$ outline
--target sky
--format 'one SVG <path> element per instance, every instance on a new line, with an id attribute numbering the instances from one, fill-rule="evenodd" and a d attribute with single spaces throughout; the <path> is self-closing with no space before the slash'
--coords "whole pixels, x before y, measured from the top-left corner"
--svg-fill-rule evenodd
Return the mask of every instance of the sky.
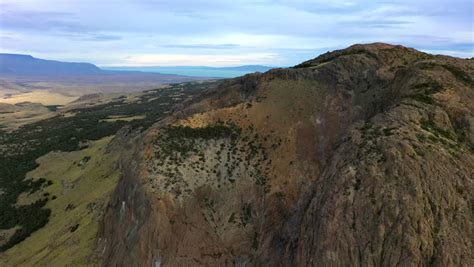
<path id="1" fill-rule="evenodd" d="M 0 52 L 28 54 L 41 58 L 66 61 L 89 62 L 101 66 L 231 66 L 258 64 L 272 66 L 291 66 L 331 50 L 343 48 L 356 43 L 384 42 L 404 45 L 435 54 L 444 54 L 461 57 L 474 57 L 474 0 L 362 0 L 358 1 L 342 0 L 203 0 L 199 1 L 183 0 L 0 0 Z"/>

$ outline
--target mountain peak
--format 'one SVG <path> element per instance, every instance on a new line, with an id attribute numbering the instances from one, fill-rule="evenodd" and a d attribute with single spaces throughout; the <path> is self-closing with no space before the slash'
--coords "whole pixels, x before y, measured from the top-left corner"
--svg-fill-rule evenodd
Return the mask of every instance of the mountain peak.
<path id="1" fill-rule="evenodd" d="M 304 62 L 295 66 L 295 68 L 315 67 L 320 64 L 328 62 L 341 57 L 352 55 L 363 55 L 374 58 L 383 63 L 398 64 L 407 64 L 416 60 L 432 58 L 433 56 L 419 51 L 415 49 L 406 47 L 401 45 L 395 45 L 379 42 L 374 43 L 364 44 L 355 44 L 347 48 L 333 51 L 325 53 L 313 59 Z"/>

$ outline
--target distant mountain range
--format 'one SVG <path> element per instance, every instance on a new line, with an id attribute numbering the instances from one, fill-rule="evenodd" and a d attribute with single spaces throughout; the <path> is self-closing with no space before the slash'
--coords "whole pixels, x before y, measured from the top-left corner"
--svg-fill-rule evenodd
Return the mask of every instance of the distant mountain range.
<path id="1" fill-rule="evenodd" d="M 104 71 L 92 64 L 88 63 L 69 63 L 35 58 L 29 55 L 13 54 L 0 54 L 0 74 L 19 75 L 81 75 L 100 74 Z"/>
<path id="2" fill-rule="evenodd" d="M 5 95 L 15 94 L 37 90 L 51 90 L 60 93 L 79 96 L 92 93 L 129 92 L 140 91 L 157 88 L 161 85 L 166 84 L 177 83 L 208 79 L 211 77 L 195 77 L 171 74 L 165 74 L 134 71 L 124 71 L 104 70 L 90 63 L 72 63 L 40 59 L 28 55 L 12 54 L 0 54 L 0 96 Z"/>
<path id="3" fill-rule="evenodd" d="M 259 72 L 265 72 L 273 67 L 257 65 L 251 65 L 231 67 L 217 67 L 195 66 L 162 67 L 158 66 L 150 67 L 113 67 L 101 68 L 89 63 L 73 63 L 50 60 L 39 59 L 29 55 L 15 54 L 4 54 L 0 53 L 0 74 L 7 75 L 32 76 L 52 76 L 57 78 L 57 76 L 92 75 L 108 75 L 119 74 L 123 75 L 132 74 L 136 75 L 139 73 L 150 73 L 172 75 L 189 76 L 211 78 L 228 78 L 240 76 L 248 73 Z"/>

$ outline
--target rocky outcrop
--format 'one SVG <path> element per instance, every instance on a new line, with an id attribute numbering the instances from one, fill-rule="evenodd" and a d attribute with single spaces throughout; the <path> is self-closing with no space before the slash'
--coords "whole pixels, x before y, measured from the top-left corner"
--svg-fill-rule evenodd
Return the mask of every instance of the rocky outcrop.
<path id="1" fill-rule="evenodd" d="M 141 266 L 229 265 L 300 266 L 335 266 L 358 265 L 365 266 L 472 265 L 472 204 L 474 157 L 473 153 L 474 143 L 473 91 L 474 67 L 472 61 L 422 53 L 405 47 L 377 43 L 368 45 L 355 45 L 346 49 L 328 53 L 289 69 L 278 69 L 225 81 L 206 91 L 196 102 L 190 103 L 137 138 L 133 156 L 124 157 L 122 178 L 106 214 L 98 240 L 98 250 L 106 265 Z"/>

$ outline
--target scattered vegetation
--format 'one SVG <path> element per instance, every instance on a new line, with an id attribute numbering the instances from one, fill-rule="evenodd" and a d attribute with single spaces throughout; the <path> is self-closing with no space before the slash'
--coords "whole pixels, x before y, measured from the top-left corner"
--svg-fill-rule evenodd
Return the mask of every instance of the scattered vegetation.
<path id="1" fill-rule="evenodd" d="M 254 180 L 255 184 L 262 189 L 262 195 L 271 191 L 268 181 L 268 167 L 271 162 L 261 142 L 271 143 L 270 136 L 259 136 L 254 128 L 250 127 L 244 131 L 231 121 L 224 122 L 218 121 L 217 123 L 202 127 L 193 128 L 188 126 L 171 126 L 164 128 L 154 142 L 155 157 L 150 162 L 149 170 L 151 174 L 149 180 L 153 187 L 165 189 L 169 192 L 173 192 L 176 198 L 184 194 L 188 195 L 192 193 L 192 189 L 198 183 L 212 183 L 219 188 L 226 183 L 232 186 L 240 179 L 246 177 Z M 282 140 L 278 140 L 270 147 L 275 148 L 280 144 Z"/>
<path id="2" fill-rule="evenodd" d="M 458 79 L 464 82 L 465 83 L 472 85 L 474 82 L 468 74 L 460 68 L 456 66 L 447 64 L 438 64 L 431 62 L 423 62 L 418 65 L 419 68 L 423 70 L 431 70 L 440 69 L 444 68 L 452 74 Z"/>
<path id="3" fill-rule="evenodd" d="M 34 180 L 26 180 L 24 175 L 38 166 L 35 160 L 51 151 L 72 151 L 81 149 L 81 144 L 89 140 L 97 140 L 115 134 L 119 129 L 128 124 L 134 129 L 144 129 L 148 127 L 171 111 L 177 104 L 199 93 L 206 84 L 172 84 L 172 88 L 152 90 L 148 91 L 137 102 L 127 103 L 122 97 L 112 102 L 82 109 L 72 110 L 76 115 L 69 117 L 58 116 L 26 125 L 12 132 L 0 131 L 0 176 L 0 229 L 8 229 L 19 226 L 13 236 L 4 244 L 0 248 L 1 252 L 22 241 L 32 233 L 45 225 L 48 221 L 51 211 L 44 207 L 48 200 L 54 198 L 43 194 L 43 198 L 30 205 L 16 205 L 18 196 L 24 192 L 33 192 L 38 190 L 48 182 L 43 179 Z M 107 122 L 103 120 L 110 116 L 137 116 L 144 114 L 145 118 L 141 120 Z M 84 163 L 91 159 L 83 158 Z"/>
<path id="4" fill-rule="evenodd" d="M 450 72 L 457 78 L 462 81 L 472 86 L 474 83 L 474 82 L 468 74 L 458 67 L 451 65 L 443 65 L 444 68 Z"/>
<path id="5" fill-rule="evenodd" d="M 378 137 L 383 136 L 390 136 L 394 134 L 394 131 L 398 128 L 392 127 L 386 127 L 374 126 L 372 123 L 368 122 L 364 124 L 365 125 L 361 128 L 362 138 L 365 140 L 371 140 Z"/>
<path id="6" fill-rule="evenodd" d="M 56 111 L 61 107 L 64 105 L 46 105 L 45 107 L 49 109 L 49 110 L 54 112 L 55 111 Z"/>
<path id="7" fill-rule="evenodd" d="M 393 127 L 384 127 L 376 126 L 369 122 L 366 122 L 360 129 L 361 133 L 362 141 L 358 147 L 367 154 L 372 156 L 377 162 L 381 163 L 386 161 L 385 155 L 383 154 L 381 149 L 378 144 L 378 139 L 381 137 L 385 137 L 390 136 L 394 134 L 397 128 Z M 356 191 L 360 185 L 360 181 L 357 181 L 356 186 Z"/>
<path id="8" fill-rule="evenodd" d="M 252 239 L 252 248 L 255 252 L 258 249 L 259 245 L 259 236 L 258 232 L 255 231 Z"/>
<path id="9" fill-rule="evenodd" d="M 420 102 L 428 104 L 435 104 L 435 99 L 433 99 L 432 95 L 439 92 L 443 90 L 443 86 L 439 83 L 435 81 L 430 81 L 428 82 L 422 83 L 414 85 L 411 89 L 413 93 L 407 96 L 419 102 Z"/>
<path id="10" fill-rule="evenodd" d="M 449 130 L 441 128 L 432 120 L 423 119 L 419 122 L 422 129 L 430 133 L 429 135 L 425 137 L 421 134 L 417 135 L 419 141 L 422 142 L 441 143 L 448 151 L 450 153 L 454 156 L 456 156 L 461 144 L 461 140 L 459 139 L 457 135 Z"/>
<path id="11" fill-rule="evenodd" d="M 318 57 L 317 59 L 301 63 L 293 68 L 302 68 L 311 67 L 315 65 L 326 63 L 343 56 L 356 55 L 366 55 L 367 57 L 377 59 L 377 56 L 369 51 L 361 48 L 362 49 L 355 49 L 345 50 L 334 52 L 328 52 Z"/>
<path id="12" fill-rule="evenodd" d="M 431 133 L 436 137 L 439 138 L 441 137 L 455 141 L 456 139 L 455 135 L 450 131 L 437 126 L 436 123 L 435 123 L 431 120 L 422 119 L 420 122 L 422 129 Z"/>
<path id="13" fill-rule="evenodd" d="M 250 221 L 252 217 L 252 208 L 251 203 L 247 203 L 243 205 L 240 215 L 240 222 L 243 227 L 245 227 Z"/>
<path id="14" fill-rule="evenodd" d="M 170 126 L 164 129 L 162 136 L 156 139 L 154 145 L 156 149 L 155 156 L 158 161 L 162 163 L 166 160 L 169 159 L 178 164 L 182 164 L 185 159 L 192 153 L 199 154 L 200 161 L 205 161 L 204 155 L 198 150 L 198 143 L 200 140 L 204 140 L 228 138 L 235 140 L 240 134 L 240 130 L 235 124 L 225 124 L 220 122 L 215 125 L 197 128 L 193 128 L 188 126 Z"/>
<path id="15" fill-rule="evenodd" d="M 228 220 L 229 221 L 227 222 L 232 224 L 236 222 L 235 212 L 232 212 L 232 213 L 229 218 Z"/>
<path id="16" fill-rule="evenodd" d="M 474 153 L 474 144 L 470 142 L 468 137 L 469 133 L 469 124 L 467 120 L 468 119 L 461 118 L 463 119 L 452 120 L 454 130 L 458 140 L 460 143 L 464 143 L 468 148 L 470 152 Z"/>

